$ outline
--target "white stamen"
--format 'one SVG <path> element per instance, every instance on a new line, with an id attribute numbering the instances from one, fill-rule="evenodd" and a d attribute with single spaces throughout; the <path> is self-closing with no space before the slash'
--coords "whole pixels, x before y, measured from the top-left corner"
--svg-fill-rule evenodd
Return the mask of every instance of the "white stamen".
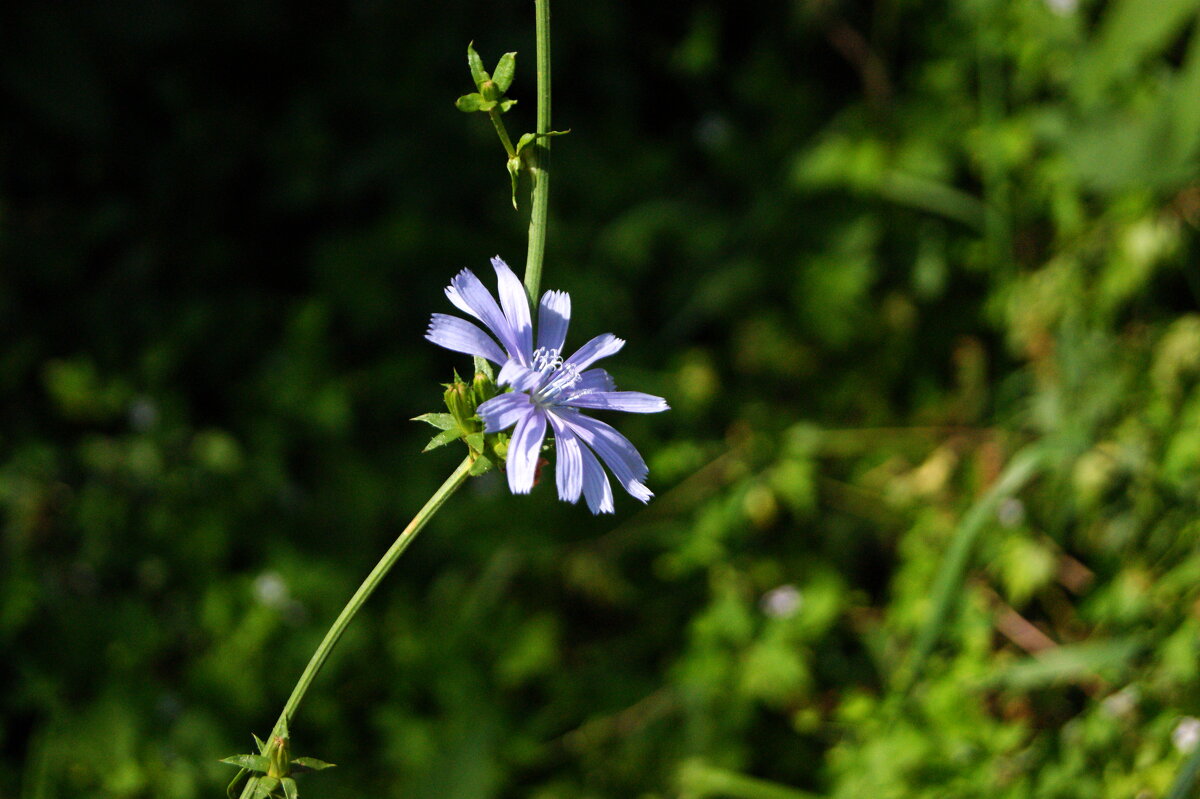
<path id="1" fill-rule="evenodd" d="M 556 369 L 562 366 L 563 361 L 559 349 L 550 349 L 543 347 L 539 347 L 533 354 L 533 364 L 535 371 L 542 372 Z"/>

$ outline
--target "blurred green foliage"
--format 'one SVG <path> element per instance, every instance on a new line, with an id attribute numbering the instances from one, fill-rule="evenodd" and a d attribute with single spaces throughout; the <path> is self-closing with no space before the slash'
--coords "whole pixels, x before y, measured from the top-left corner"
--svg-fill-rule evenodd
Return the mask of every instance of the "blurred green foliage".
<path id="1" fill-rule="evenodd" d="M 1200 371 L 1200 180 L 1200 4 L 1194 0 L 814 0 L 753 4 L 701 0 L 683 12 L 668 4 L 558 4 L 554 18 L 555 125 L 574 132 L 556 145 L 546 285 L 575 295 L 574 342 L 610 329 L 631 342 L 612 367 L 619 382 L 668 397 L 672 413 L 621 424 L 648 457 L 657 498 L 644 510 L 622 496 L 615 520 L 556 502 L 551 485 L 511 498 L 494 472 L 474 480 L 431 525 L 347 634 L 293 725 L 296 748 L 341 765 L 300 785 L 308 796 L 607 798 L 1165 797 L 1200 733 Z M 265 733 L 321 634 L 365 572 L 459 457 L 448 448 L 420 456 L 428 429 L 406 420 L 437 408 L 455 359 L 420 339 L 450 274 L 499 252 L 517 265 L 525 234 L 488 121 L 458 114 L 464 44 L 473 39 L 486 61 L 519 50 L 510 119 L 532 125 L 532 9 L 525 4 L 279 3 L 98 3 L 13 5 L 0 23 L 0 327 L 0 509 L 0 797 L 216 797 L 233 774 L 216 761 Z"/>

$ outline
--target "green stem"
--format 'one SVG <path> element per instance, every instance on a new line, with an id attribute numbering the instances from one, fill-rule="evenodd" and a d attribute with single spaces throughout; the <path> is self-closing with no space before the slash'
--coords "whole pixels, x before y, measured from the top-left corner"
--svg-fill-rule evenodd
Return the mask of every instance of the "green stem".
<path id="1" fill-rule="evenodd" d="M 501 114 L 498 110 L 492 109 L 488 113 L 490 119 L 504 147 L 509 158 L 515 157 L 516 152 L 502 119 Z"/>
<path id="2" fill-rule="evenodd" d="M 532 182 L 532 207 L 528 238 L 528 247 L 524 283 L 532 303 L 537 304 L 544 256 L 548 210 L 550 143 L 548 135 L 551 129 L 551 84 L 550 19 L 549 0 L 535 0 L 536 36 L 537 107 L 536 128 L 539 138 L 533 143 L 530 171 Z"/>
<path id="3" fill-rule="evenodd" d="M 311 684 L 351 621 L 425 525 L 466 480 L 475 457 L 469 455 L 445 481 L 413 518 L 361 584 L 340 613 L 314 653 L 295 686 L 278 719 L 267 743 L 273 746 L 273 739 L 289 726 L 293 716 L 304 698 Z M 243 799 L 249 799 L 253 794 L 256 779 L 250 779 L 241 795 Z"/>

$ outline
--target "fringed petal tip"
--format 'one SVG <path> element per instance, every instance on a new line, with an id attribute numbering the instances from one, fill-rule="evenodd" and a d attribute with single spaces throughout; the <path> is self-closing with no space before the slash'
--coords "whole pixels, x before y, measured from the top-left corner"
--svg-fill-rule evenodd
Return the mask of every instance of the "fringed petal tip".
<path id="1" fill-rule="evenodd" d="M 648 489 L 642 482 L 633 481 L 622 485 L 631 496 L 645 504 L 654 496 L 653 492 Z"/>
<path id="2" fill-rule="evenodd" d="M 427 340 L 452 351 L 479 356 L 498 364 L 503 363 L 507 360 L 505 352 L 482 330 L 472 323 L 457 317 L 434 313 L 431 318 L 425 336 Z"/>

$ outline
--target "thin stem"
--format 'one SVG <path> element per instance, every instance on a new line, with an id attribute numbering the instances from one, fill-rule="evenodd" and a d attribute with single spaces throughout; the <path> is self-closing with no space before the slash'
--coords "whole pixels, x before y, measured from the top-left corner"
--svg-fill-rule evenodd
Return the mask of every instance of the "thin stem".
<path id="1" fill-rule="evenodd" d="M 508 134 L 500 113 L 497 109 L 492 109 L 488 113 L 490 119 L 504 147 L 509 158 L 515 157 L 516 153 L 515 149 Z"/>
<path id="2" fill-rule="evenodd" d="M 1048 459 L 1048 450 L 1044 447 L 1032 445 L 1015 454 L 994 485 L 964 515 L 944 556 L 936 580 L 931 589 L 931 607 L 906 663 L 902 664 L 897 681 L 900 695 L 906 695 L 915 685 L 929 656 L 942 633 L 956 601 L 963 596 L 960 590 L 976 542 L 985 530 L 990 520 L 995 518 L 996 509 L 1004 499 L 1016 493 L 1040 473 Z"/>
<path id="3" fill-rule="evenodd" d="M 532 207 L 528 238 L 528 246 L 524 282 L 531 301 L 536 305 L 540 286 L 545 246 L 548 211 L 550 140 L 547 135 L 551 129 L 551 73 L 549 0 L 535 0 L 536 36 L 537 107 L 536 128 L 539 137 L 533 145 L 530 172 L 532 180 Z"/>
<path id="4" fill-rule="evenodd" d="M 357 589 L 329 629 L 301 675 L 283 709 L 267 742 L 272 745 L 274 737 L 282 734 L 285 727 L 289 726 L 293 716 L 304 698 L 311 684 L 354 617 L 424 526 L 466 480 L 475 458 L 469 455 L 446 480 L 413 518 Z M 253 795 L 256 779 L 250 779 L 241 795 L 245 799 Z"/>

